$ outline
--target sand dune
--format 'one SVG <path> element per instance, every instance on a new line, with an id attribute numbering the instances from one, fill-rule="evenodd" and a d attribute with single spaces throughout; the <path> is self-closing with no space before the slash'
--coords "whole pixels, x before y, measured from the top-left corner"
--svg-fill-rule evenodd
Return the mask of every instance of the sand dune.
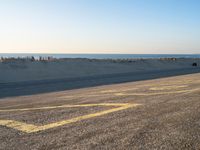
<path id="1" fill-rule="evenodd" d="M 170 59 L 162 60 L 158 59 L 132 60 L 101 60 L 79 59 L 65 59 L 63 60 L 59 60 L 47 62 L 35 61 L 34 62 L 28 61 L 22 61 L 0 62 L 0 83 L 16 82 L 25 81 L 43 80 L 48 79 L 72 78 L 79 77 L 84 77 L 98 75 L 112 74 L 121 73 L 129 73 L 129 72 L 133 73 L 164 70 L 187 68 L 192 68 L 192 62 L 196 62 L 200 64 L 200 59 L 178 59 L 174 60 Z"/>

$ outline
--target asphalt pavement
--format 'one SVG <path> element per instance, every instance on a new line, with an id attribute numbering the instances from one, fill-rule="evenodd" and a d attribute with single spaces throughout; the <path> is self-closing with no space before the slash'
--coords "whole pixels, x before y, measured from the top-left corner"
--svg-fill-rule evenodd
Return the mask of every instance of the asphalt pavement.
<path id="1" fill-rule="evenodd" d="M 75 89 L 29 95 L 19 96 L 5 96 L 0 99 L 0 149 L 4 150 L 18 149 L 16 150 L 37 149 L 92 149 L 148 149 L 200 149 L 200 73 L 186 75 L 164 78 L 143 81 L 131 82 Z M 52 84 L 47 86 L 54 86 Z"/>

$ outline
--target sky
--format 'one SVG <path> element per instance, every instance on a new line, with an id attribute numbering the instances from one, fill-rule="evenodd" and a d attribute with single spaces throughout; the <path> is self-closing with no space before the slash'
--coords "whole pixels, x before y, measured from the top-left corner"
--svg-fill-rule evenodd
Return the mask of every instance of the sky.
<path id="1" fill-rule="evenodd" d="M 200 53 L 200 4 L 200 0 L 0 0 L 0 53 L 105 53 L 148 54 L 193 54 Z"/>

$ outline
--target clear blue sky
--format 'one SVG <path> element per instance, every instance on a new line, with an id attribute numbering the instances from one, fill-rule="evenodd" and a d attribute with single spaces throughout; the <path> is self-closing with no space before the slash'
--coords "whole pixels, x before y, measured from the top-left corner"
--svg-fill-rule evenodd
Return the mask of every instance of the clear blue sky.
<path id="1" fill-rule="evenodd" d="M 14 53 L 18 52 L 25 53 L 111 53 L 181 53 L 200 53 L 200 0 L 5 0 L 0 1 L 0 53 Z"/>

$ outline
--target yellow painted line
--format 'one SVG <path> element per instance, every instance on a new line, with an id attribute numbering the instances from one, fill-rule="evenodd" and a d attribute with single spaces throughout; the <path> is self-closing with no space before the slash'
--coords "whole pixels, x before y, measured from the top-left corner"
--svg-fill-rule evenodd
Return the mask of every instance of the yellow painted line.
<path id="1" fill-rule="evenodd" d="M 171 90 L 182 88 L 189 87 L 186 85 L 182 85 L 178 86 L 172 85 L 170 86 L 166 86 L 154 87 L 148 88 L 151 90 L 170 90 L 173 89 Z"/>
<path id="2" fill-rule="evenodd" d="M 110 90 L 105 90 L 98 92 L 100 93 L 104 93 L 102 94 L 106 93 L 104 94 L 111 93 L 122 92 L 134 90 L 137 90 L 139 88 L 126 88 L 128 89 L 124 89 Z M 95 94 L 97 94 L 96 92 Z"/>
<path id="3" fill-rule="evenodd" d="M 32 133 L 49 129 L 61 126 L 79 121 L 104 115 L 118 111 L 123 110 L 140 105 L 140 104 L 121 103 L 102 103 L 100 104 L 92 104 L 74 105 L 64 105 L 62 106 L 73 107 L 83 107 L 102 106 L 115 106 L 118 108 L 114 108 L 107 110 L 91 114 L 81 116 L 66 120 L 63 120 L 58 122 L 52 123 L 46 125 L 40 126 L 29 124 L 17 121 L 11 120 L 0 120 L 0 125 L 12 128 L 26 133 Z M 60 107 L 56 106 L 52 106 L 48 107 L 40 107 L 40 109 L 43 109 L 61 108 L 61 105 Z M 34 110 L 39 109 L 39 108 L 34 109 L 34 108 L 28 108 L 24 109 L 18 109 L 19 111 Z M 15 110 L 16 112 L 16 109 Z"/>
<path id="4" fill-rule="evenodd" d="M 0 112 L 6 112 L 21 111 L 25 111 L 40 110 L 52 109 L 63 108 L 67 108 L 82 107 L 87 107 L 102 106 L 125 106 L 128 104 L 126 103 L 100 103 L 98 104 L 87 104 L 71 105 L 67 105 L 53 106 L 43 107 L 29 108 L 25 108 L 19 109 L 21 108 L 17 109 L 10 109 L 0 110 Z"/>
<path id="5" fill-rule="evenodd" d="M 1 126 L 5 126 L 11 128 L 21 131 L 28 133 L 31 133 L 32 130 L 34 132 L 36 130 L 37 126 L 31 124 L 27 124 L 22 122 L 11 120 L 0 120 L 0 124 Z"/>
<path id="6" fill-rule="evenodd" d="M 107 93 L 113 93 L 118 91 L 116 90 L 102 90 L 104 91 L 100 91 L 99 93 L 104 93 L 102 94 Z M 98 93 L 97 91 L 95 94 Z"/>
<path id="7" fill-rule="evenodd" d="M 92 97 L 103 96 L 108 95 L 108 96 L 113 93 L 124 92 L 139 89 L 137 88 L 132 88 L 130 89 L 126 89 L 112 90 L 104 90 L 97 92 L 92 92 L 86 95 L 82 94 L 83 95 L 74 95 L 76 96 L 72 95 L 67 95 L 59 97 L 60 98 L 75 98 L 88 97 Z"/>
<path id="8" fill-rule="evenodd" d="M 186 90 L 176 91 L 163 92 L 149 93 L 115 93 L 116 96 L 149 96 L 156 95 L 171 94 L 183 93 L 190 92 L 199 91 L 199 89 L 194 89 L 190 90 Z"/>
<path id="9" fill-rule="evenodd" d="M 189 90 L 185 90 L 171 91 L 161 92 L 147 93 L 148 92 L 144 93 L 132 93 L 120 92 L 112 93 L 108 93 L 105 95 L 109 95 L 111 94 L 115 96 L 132 96 L 130 95 L 137 96 L 149 96 L 156 95 L 173 94 L 184 93 L 188 92 L 192 92 L 200 90 L 200 89 L 193 89 Z M 101 96 L 103 95 L 96 95 L 90 94 L 88 95 L 86 96 L 88 97 L 92 97 Z M 159 90 L 159 87 L 158 89 L 156 88 L 151 88 L 149 89 L 153 91 Z M 165 90 L 163 89 L 165 88 L 160 87 L 160 91 L 161 90 Z M 186 86 L 182 87 L 184 86 L 179 86 L 180 89 L 181 87 L 183 88 Z M 172 89 L 170 90 L 174 90 L 176 89 Z M 165 89 L 166 90 L 167 90 L 167 88 Z"/>
<path id="10" fill-rule="evenodd" d="M 73 95 L 66 95 L 66 96 L 62 96 L 58 98 L 64 99 L 63 98 L 85 98 L 85 97 L 97 97 L 97 96 L 102 96 L 102 94 L 97 94 L 97 93 L 95 93 L 93 94 L 93 93 L 87 94 L 87 95 L 75 95 L 74 97 Z M 109 93 L 106 94 L 106 95 L 109 95 Z M 105 95 L 105 94 L 104 94 Z"/>
<path id="11" fill-rule="evenodd" d="M 189 86 L 185 84 L 193 83 L 197 83 L 200 82 L 200 80 L 194 79 L 195 80 L 183 79 L 182 80 L 172 81 L 163 81 L 159 83 L 154 83 L 143 85 L 136 85 L 136 87 L 132 88 L 112 89 L 104 90 L 97 92 L 92 92 L 87 95 L 74 95 L 76 96 L 69 95 L 63 96 L 59 98 L 72 98 L 91 97 L 95 97 L 102 96 L 102 93 L 105 96 L 114 95 L 116 96 L 125 95 L 124 93 L 129 91 L 138 89 L 146 87 L 150 89 L 148 90 L 155 90 L 153 91 L 162 90 L 175 90 L 181 88 L 187 87 Z M 127 94 L 130 95 L 153 95 L 168 94 L 179 93 L 183 93 L 178 91 L 176 92 L 164 92 L 145 94 L 147 93 L 137 93 Z M 188 91 L 184 91 L 182 92 L 186 92 Z M 122 93 L 124 94 L 121 94 Z"/>

